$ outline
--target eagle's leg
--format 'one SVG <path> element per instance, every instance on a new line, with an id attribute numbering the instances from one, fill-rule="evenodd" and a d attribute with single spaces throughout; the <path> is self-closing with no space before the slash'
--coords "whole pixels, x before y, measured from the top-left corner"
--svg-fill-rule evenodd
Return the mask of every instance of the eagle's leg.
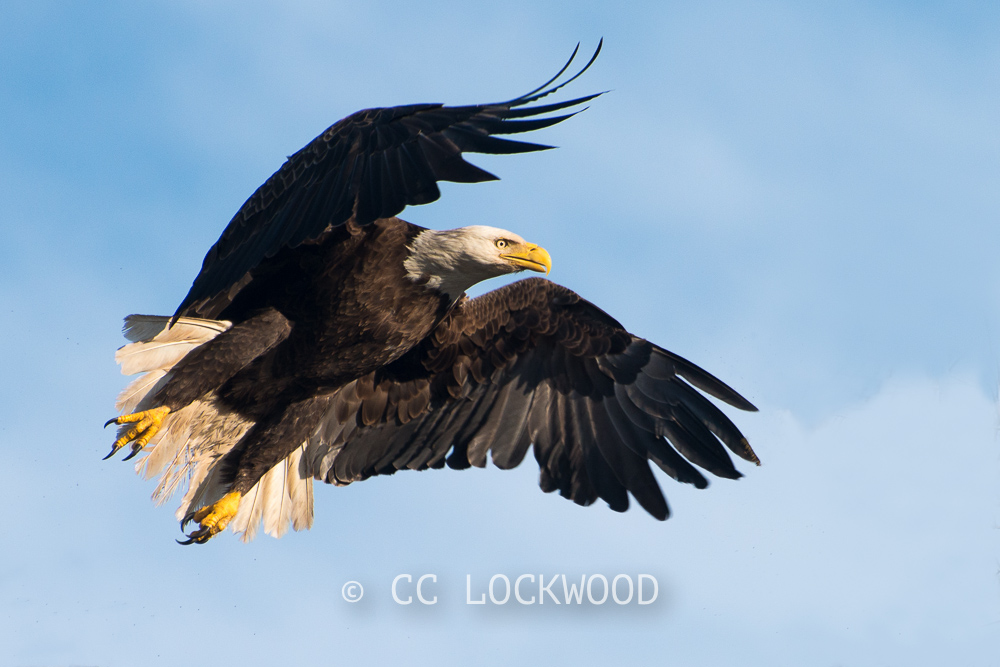
<path id="1" fill-rule="evenodd" d="M 214 504 L 187 515 L 181 523 L 182 530 L 189 521 L 197 521 L 201 529 L 187 535 L 188 540 L 178 542 L 182 544 L 204 543 L 226 528 L 238 512 L 240 499 L 251 490 L 264 474 L 289 455 L 308 438 L 329 406 L 330 398 L 324 395 L 294 402 L 279 413 L 270 415 L 253 426 L 219 464 L 232 471 L 229 492 Z"/>
<path id="2" fill-rule="evenodd" d="M 132 441 L 132 452 L 124 460 L 130 459 L 145 447 L 160 429 L 168 414 L 176 412 L 210 391 L 217 389 L 248 365 L 287 338 L 292 329 L 288 320 L 275 309 L 266 309 L 193 350 L 170 369 L 171 379 L 155 396 L 159 407 L 111 419 L 104 425 L 138 422 L 136 426 L 114 442 L 111 452 L 104 458 L 108 459 L 126 444 Z"/>
<path id="3" fill-rule="evenodd" d="M 188 539 L 183 541 L 177 540 L 181 544 L 186 545 L 194 543 L 204 544 L 212 537 L 225 529 L 230 522 L 237 514 L 242 494 L 237 491 L 229 492 L 219 500 L 211 505 L 202 508 L 186 516 L 181 524 L 182 531 L 189 521 L 196 521 L 199 525 L 199 529 L 187 535 Z"/>
<path id="4" fill-rule="evenodd" d="M 119 425 L 129 423 L 136 423 L 136 426 L 117 439 L 113 443 L 111 452 L 106 456 L 105 460 L 114 455 L 117 451 L 130 442 L 132 442 L 132 453 L 127 456 L 126 460 L 136 455 L 152 438 L 160 429 L 163 421 L 171 411 L 170 407 L 164 406 L 121 416 L 112 419 L 105 423 L 105 427 L 113 423 Z"/>
<path id="5" fill-rule="evenodd" d="M 232 484 L 229 490 L 246 493 L 272 468 L 286 458 L 309 438 L 330 406 L 330 396 L 324 394 L 295 401 L 282 410 L 259 420 L 238 445 L 227 454 L 222 464 L 232 471 Z"/>

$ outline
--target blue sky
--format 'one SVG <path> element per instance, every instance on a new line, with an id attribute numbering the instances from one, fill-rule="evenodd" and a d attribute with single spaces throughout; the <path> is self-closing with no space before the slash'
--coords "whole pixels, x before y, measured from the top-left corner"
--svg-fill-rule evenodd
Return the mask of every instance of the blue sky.
<path id="1" fill-rule="evenodd" d="M 679 664 L 793 665 L 992 664 L 1000 641 L 1000 465 L 997 389 L 1000 367 L 1000 11 L 992 3 L 632 3 L 626 7 L 528 2 L 428 3 L 34 3 L 0 9 L 0 271 L 1 501 L 10 520 L 0 557 L 0 643 L 11 665 L 273 664 L 284 659 L 327 665 L 365 658 L 417 663 L 667 659 Z M 363 107 L 432 101 L 460 104 L 508 99 L 532 88 L 557 70 L 578 40 L 587 52 L 604 36 L 605 52 L 567 94 L 610 90 L 581 115 L 535 136 L 560 150 L 525 156 L 473 157 L 504 180 L 483 185 L 445 185 L 440 202 L 406 211 L 405 218 L 437 229 L 483 223 L 511 229 L 549 249 L 556 265 L 551 276 L 612 313 L 632 330 L 708 368 L 758 404 L 760 414 L 732 414 L 765 463 L 738 482 L 718 480 L 703 492 L 662 481 L 674 517 L 662 525 L 634 509 L 620 516 L 599 505 L 584 509 L 536 490 L 537 470 L 406 473 L 344 488 L 318 487 L 314 529 L 245 545 L 226 534 L 203 548 L 180 548 L 172 503 L 156 509 L 147 499 L 153 488 L 118 461 L 102 461 L 111 437 L 100 428 L 125 382 L 112 361 L 126 313 L 171 313 L 186 292 L 207 249 L 245 198 L 292 153 L 334 121 Z M 539 573 L 656 575 L 661 596 L 650 606 L 475 607 L 465 604 L 465 578 Z M 399 607 L 388 590 L 399 573 L 437 573 L 440 605 Z M 365 599 L 348 605 L 339 590 L 351 578 L 365 583 Z"/>

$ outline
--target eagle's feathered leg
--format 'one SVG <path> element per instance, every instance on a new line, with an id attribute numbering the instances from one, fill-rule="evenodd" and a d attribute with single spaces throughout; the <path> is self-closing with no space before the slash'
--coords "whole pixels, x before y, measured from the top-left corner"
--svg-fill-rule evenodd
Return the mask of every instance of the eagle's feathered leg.
<path id="1" fill-rule="evenodd" d="M 120 436 L 114 443 L 111 451 L 104 459 L 108 459 L 131 440 L 132 451 L 125 460 L 132 458 L 147 445 L 160 429 L 169 414 L 178 411 L 209 392 L 216 390 L 249 364 L 287 338 L 291 331 L 290 322 L 275 309 L 269 308 L 221 333 L 207 342 L 195 348 L 170 369 L 170 380 L 156 395 L 157 407 L 111 419 L 104 425 L 138 422 L 136 426 Z"/>
<path id="2" fill-rule="evenodd" d="M 292 403 L 279 413 L 270 415 L 259 421 L 229 453 L 223 463 L 232 479 L 231 490 L 245 493 L 251 489 L 263 475 L 290 454 L 312 435 L 318 423 L 326 413 L 332 399 L 331 394 L 321 394 Z"/>
<path id="3" fill-rule="evenodd" d="M 187 515 L 181 523 L 182 530 L 189 521 L 199 522 L 200 529 L 187 535 L 188 539 L 180 544 L 204 543 L 223 529 L 236 515 L 241 500 L 267 472 L 287 457 L 307 440 L 329 408 L 331 397 L 327 394 L 296 401 L 276 414 L 269 415 L 256 423 L 226 455 L 220 465 L 224 466 L 224 475 L 232 480 L 227 493 L 218 502 Z"/>

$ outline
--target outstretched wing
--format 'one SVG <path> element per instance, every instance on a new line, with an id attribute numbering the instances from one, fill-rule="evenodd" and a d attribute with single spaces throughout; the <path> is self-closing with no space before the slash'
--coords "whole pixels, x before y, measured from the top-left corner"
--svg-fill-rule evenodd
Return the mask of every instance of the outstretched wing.
<path id="1" fill-rule="evenodd" d="M 423 344 L 386 368 L 349 384 L 332 396 L 327 416 L 308 444 L 303 460 L 309 474 L 330 483 L 344 484 L 405 469 L 485 467 L 488 452 L 499 468 L 517 467 L 533 443 L 543 491 L 554 491 L 584 506 L 602 497 L 614 511 L 626 510 L 629 492 L 651 515 L 664 520 L 670 512 L 647 462 L 651 460 L 674 479 L 703 488 L 708 482 L 692 463 L 725 479 L 740 477 L 723 445 L 743 459 L 759 463 L 750 445 L 730 419 L 698 390 L 746 411 L 757 409 L 731 388 L 697 366 L 624 330 L 618 322 L 573 292 L 542 278 L 523 280 L 461 304 Z"/>
<path id="2" fill-rule="evenodd" d="M 496 181 L 497 177 L 463 160 L 462 152 L 504 154 L 544 150 L 552 147 L 494 137 L 536 130 L 561 122 L 577 112 L 541 118 L 537 116 L 577 106 L 598 96 L 591 95 L 552 104 L 525 107 L 573 81 L 593 63 L 602 48 L 600 44 L 591 59 L 576 75 L 557 85 L 553 85 L 571 65 L 580 45 L 559 73 L 542 86 L 518 98 L 501 103 L 453 107 L 436 104 L 422 104 L 363 110 L 339 121 L 291 157 L 241 207 L 203 261 L 202 269 L 174 316 L 193 315 L 213 318 L 249 280 L 248 271 L 286 247 L 295 247 L 351 220 L 361 225 L 398 214 L 408 205 L 425 204 L 439 199 L 438 181 L 467 182 Z"/>

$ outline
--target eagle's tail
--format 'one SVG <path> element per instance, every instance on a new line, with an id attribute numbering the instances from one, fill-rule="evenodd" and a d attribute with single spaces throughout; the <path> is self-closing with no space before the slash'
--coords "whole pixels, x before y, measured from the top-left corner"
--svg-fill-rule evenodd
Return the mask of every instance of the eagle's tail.
<path id="1" fill-rule="evenodd" d="M 248 430 L 252 422 L 220 406 L 210 394 L 167 416 L 158 432 L 143 450 L 145 454 L 136 464 L 136 471 L 146 479 L 160 476 L 152 498 L 160 505 L 181 486 L 188 487 L 176 514 L 179 521 L 188 514 L 221 498 L 228 490 L 220 481 L 219 461 Z M 130 315 L 125 320 L 124 335 L 131 342 L 118 350 L 115 357 L 125 375 L 143 373 L 122 391 L 115 404 L 123 415 L 155 407 L 157 393 L 171 380 L 171 368 L 190 352 L 230 328 L 231 322 L 193 318 L 179 318 L 170 325 L 171 318 L 162 316 Z M 253 539 L 262 521 L 266 533 L 281 538 L 290 523 L 295 530 L 311 528 L 313 516 L 312 478 L 304 473 L 301 446 L 262 477 L 241 500 L 238 513 L 229 526 L 245 541 Z M 126 431 L 130 424 L 120 427 Z"/>

